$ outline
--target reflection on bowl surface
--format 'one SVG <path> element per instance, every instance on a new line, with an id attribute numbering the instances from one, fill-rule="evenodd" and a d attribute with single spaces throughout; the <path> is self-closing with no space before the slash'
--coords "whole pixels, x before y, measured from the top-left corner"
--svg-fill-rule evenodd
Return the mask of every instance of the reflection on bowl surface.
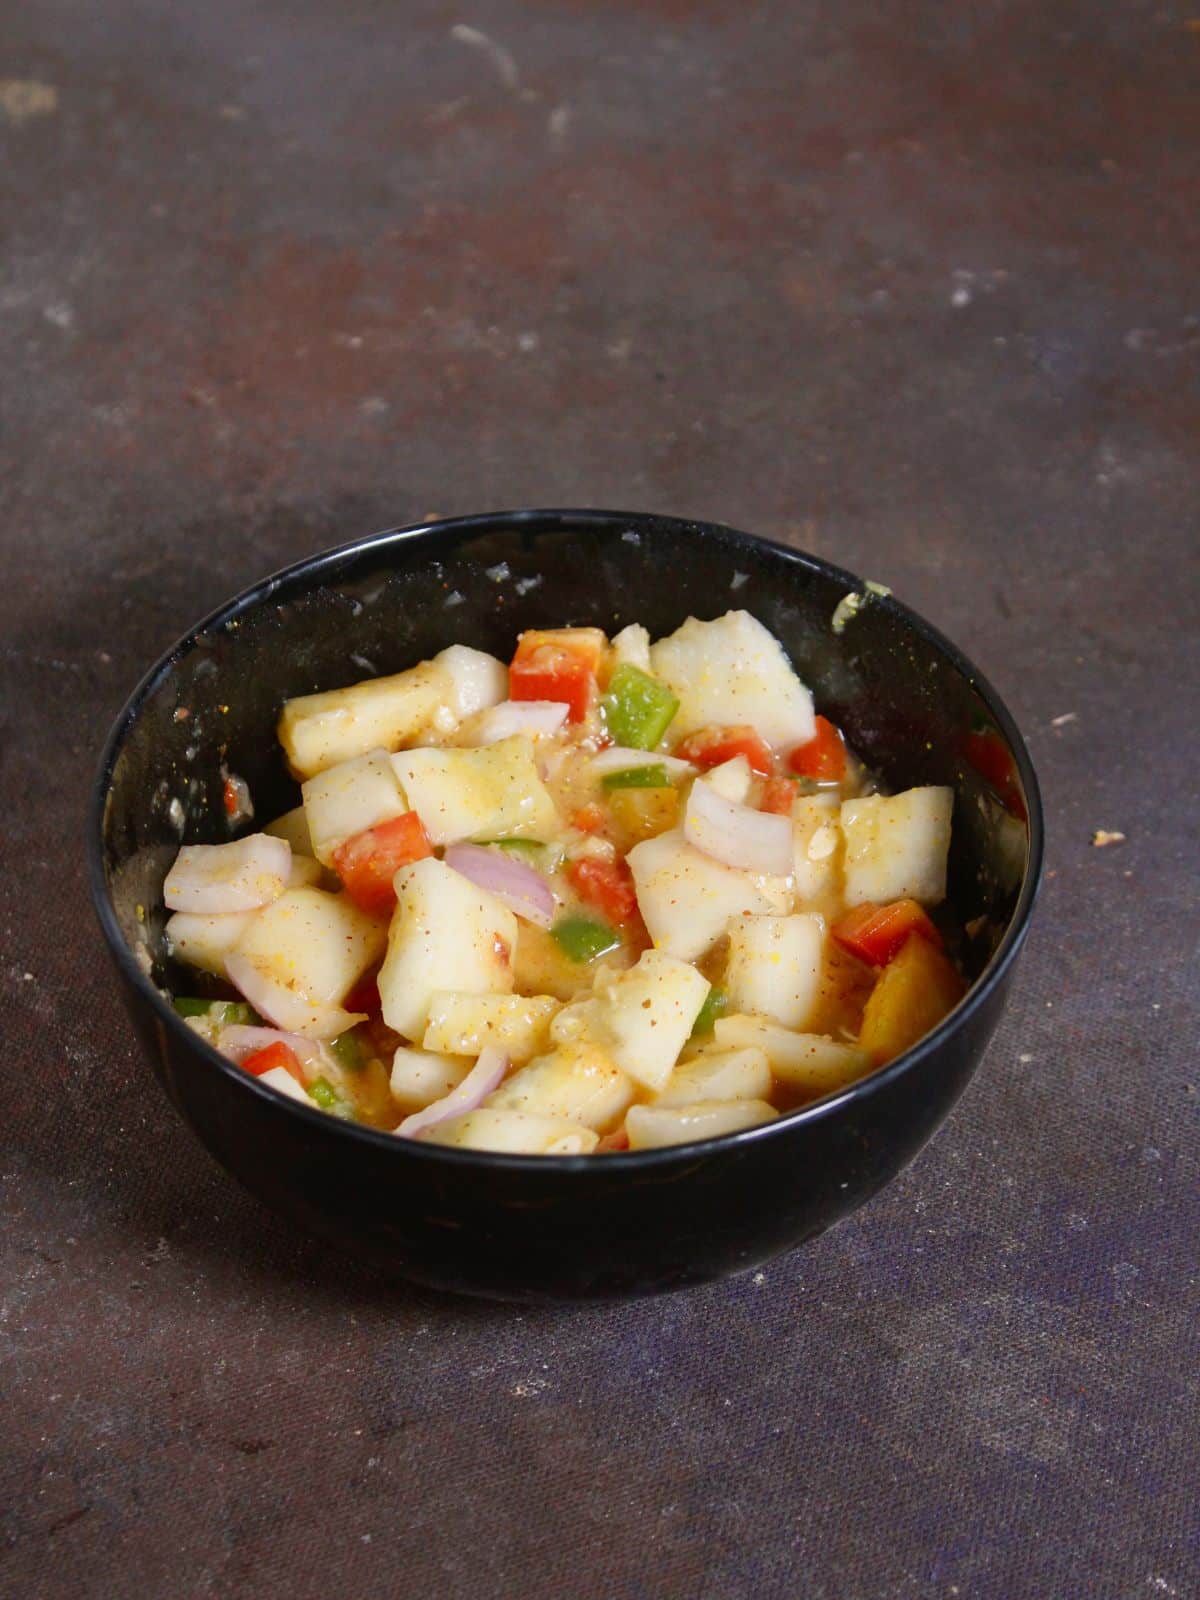
<path id="1" fill-rule="evenodd" d="M 1041 806 L 1029 758 L 1005 707 L 964 656 L 900 604 L 825 563 L 719 526 L 620 512 L 530 511 L 468 518 L 378 535 L 311 559 L 254 587 L 195 629 L 151 670 L 118 719 L 104 751 L 89 823 L 88 848 L 94 896 L 133 1019 L 172 1102 L 215 1156 L 265 1202 L 346 1250 L 420 1282 L 469 1293 L 518 1298 L 608 1297 L 669 1290 L 748 1268 L 815 1235 L 869 1198 L 914 1156 L 947 1114 L 973 1072 L 998 1019 L 1032 909 L 1041 863 Z M 247 778 L 262 816 L 279 814 L 298 800 L 275 741 L 275 720 L 284 699 L 399 670 L 458 641 L 508 657 L 522 628 L 573 623 L 615 630 L 637 620 L 656 636 L 734 606 L 751 611 L 781 640 L 821 709 L 892 788 L 949 783 L 955 792 L 948 898 L 971 935 L 964 960 L 973 988 L 947 1021 L 883 1071 L 777 1121 L 704 1144 L 593 1158 L 504 1156 L 425 1145 L 345 1123 L 273 1095 L 210 1049 L 174 1013 L 163 991 L 177 985 L 163 942 L 162 880 L 180 844 L 218 841 L 225 765 Z"/>

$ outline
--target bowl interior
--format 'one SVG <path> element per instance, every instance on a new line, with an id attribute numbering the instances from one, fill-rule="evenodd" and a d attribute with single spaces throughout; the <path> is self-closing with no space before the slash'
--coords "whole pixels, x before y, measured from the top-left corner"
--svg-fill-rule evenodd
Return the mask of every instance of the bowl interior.
<path id="1" fill-rule="evenodd" d="M 949 895 L 968 933 L 962 956 L 970 977 L 982 972 L 1010 925 L 1025 874 L 1036 869 L 1026 816 L 1037 811 L 1036 787 L 1023 746 L 1004 708 L 961 655 L 891 598 L 873 595 L 838 630 L 833 615 L 847 594 L 864 592 L 857 578 L 814 559 L 711 525 L 616 513 L 534 512 L 475 518 L 388 534 L 305 563 L 259 585 L 190 634 L 148 675 L 121 717 L 102 767 L 100 863 L 121 934 L 144 972 L 163 987 L 178 978 L 164 952 L 161 882 L 181 842 L 216 842 L 229 836 L 220 798 L 226 769 L 246 777 L 262 821 L 298 803 L 299 789 L 287 773 L 273 731 L 285 698 L 400 670 L 456 641 L 508 657 L 522 628 L 587 623 L 610 631 L 641 621 L 656 637 L 692 615 L 709 619 L 733 607 L 748 609 L 780 638 L 822 710 L 843 728 L 855 749 L 891 788 L 945 782 L 956 789 Z"/>

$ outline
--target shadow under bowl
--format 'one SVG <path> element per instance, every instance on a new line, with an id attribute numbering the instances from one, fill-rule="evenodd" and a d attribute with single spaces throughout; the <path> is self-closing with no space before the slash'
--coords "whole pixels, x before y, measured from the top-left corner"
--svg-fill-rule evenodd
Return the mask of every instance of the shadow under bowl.
<path id="1" fill-rule="evenodd" d="M 902 605 L 826 562 L 720 526 L 634 513 L 547 510 L 491 514 L 386 532 L 319 555 L 253 586 L 196 627 L 153 666 L 117 719 L 103 751 L 88 822 L 87 850 L 94 901 L 136 1029 L 173 1104 L 219 1162 L 271 1207 L 350 1253 L 428 1286 L 512 1299 L 606 1298 L 667 1291 L 751 1268 L 819 1233 L 870 1198 L 914 1157 L 948 1113 L 972 1075 L 1000 1016 L 1039 883 L 1043 835 L 1037 783 L 1023 741 L 1001 700 L 957 648 Z M 277 1095 L 214 1052 L 172 1010 L 169 994 L 182 983 L 164 948 L 162 881 L 179 845 L 227 838 L 221 795 L 225 766 L 247 778 L 260 815 L 269 818 L 299 802 L 273 734 L 285 698 L 400 670 L 456 641 L 507 656 L 524 627 L 593 624 L 611 632 L 635 620 L 662 636 L 690 616 L 713 617 L 732 607 L 750 610 L 781 640 L 821 709 L 892 788 L 947 783 L 956 791 L 948 896 L 969 937 L 963 959 L 973 986 L 953 1014 L 909 1052 L 868 1078 L 767 1125 L 697 1145 L 603 1157 L 520 1157 L 437 1148 L 346 1123 Z M 848 593 L 866 597 L 839 630 L 830 621 Z"/>

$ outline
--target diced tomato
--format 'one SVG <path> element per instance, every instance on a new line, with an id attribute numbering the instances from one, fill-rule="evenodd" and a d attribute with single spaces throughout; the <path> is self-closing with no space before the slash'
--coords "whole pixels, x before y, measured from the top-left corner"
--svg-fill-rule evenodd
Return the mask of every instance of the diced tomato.
<path id="1" fill-rule="evenodd" d="M 769 747 L 750 725 L 711 725 L 691 733 L 680 742 L 675 751 L 675 755 L 705 769 L 709 769 L 740 756 L 745 756 L 752 770 L 764 777 L 770 777 L 772 770 L 771 753 Z"/>
<path id="2" fill-rule="evenodd" d="M 584 719 L 597 694 L 597 678 L 606 646 L 605 635 L 598 629 L 581 628 L 553 630 L 529 630 L 520 635 L 518 646 L 509 670 L 509 693 L 511 699 L 519 701 L 554 701 L 568 705 L 568 723 L 578 723 Z"/>
<path id="3" fill-rule="evenodd" d="M 303 1084 L 303 1079 L 299 1059 L 291 1047 L 281 1040 L 277 1040 L 243 1058 L 242 1068 L 252 1075 L 257 1077 L 272 1069 L 282 1067 Z"/>
<path id="4" fill-rule="evenodd" d="M 624 861 L 612 862 L 585 857 L 568 864 L 567 871 L 568 880 L 583 900 L 598 909 L 612 922 L 619 925 L 629 922 L 638 912 L 636 893 L 630 869 Z"/>
<path id="5" fill-rule="evenodd" d="M 841 736 L 834 724 L 819 714 L 815 719 L 817 732 L 812 740 L 791 750 L 787 758 L 788 769 L 797 775 L 823 781 L 838 781 L 844 776 L 846 767 L 845 747 Z"/>
<path id="6" fill-rule="evenodd" d="M 377 973 L 372 973 L 361 980 L 347 995 L 343 1003 L 345 1011 L 355 1013 L 379 1014 L 382 1003 L 377 981 Z"/>
<path id="7" fill-rule="evenodd" d="M 862 961 L 875 966 L 884 966 L 896 955 L 910 936 L 916 933 L 938 948 L 943 944 L 940 934 L 921 906 L 913 899 L 905 899 L 886 905 L 865 904 L 854 908 L 835 923 L 831 930 L 833 938 L 845 949 Z"/>
<path id="8" fill-rule="evenodd" d="M 232 778 L 226 778 L 223 787 L 223 804 L 226 815 L 230 817 L 237 816 L 240 804 L 240 798 L 237 786 Z"/>
<path id="9" fill-rule="evenodd" d="M 366 913 L 378 915 L 387 914 L 396 903 L 392 877 L 399 868 L 432 854 L 432 847 L 416 812 L 410 811 L 398 817 L 365 830 L 347 840 L 333 854 L 333 865 L 352 900 Z"/>
<path id="10" fill-rule="evenodd" d="M 970 733 L 964 741 L 963 752 L 965 758 L 995 790 L 1007 810 L 1023 821 L 1027 821 L 1027 812 L 1020 789 L 1014 758 L 997 729 L 985 728 Z"/>
<path id="11" fill-rule="evenodd" d="M 791 780 L 771 777 L 765 781 L 759 809 L 765 812 L 789 817 L 797 794 L 797 787 Z"/>
<path id="12" fill-rule="evenodd" d="M 600 831 L 603 827 L 607 819 L 606 814 L 602 806 L 595 802 L 589 802 L 575 812 L 571 819 L 571 824 L 576 830 L 591 834 Z"/>

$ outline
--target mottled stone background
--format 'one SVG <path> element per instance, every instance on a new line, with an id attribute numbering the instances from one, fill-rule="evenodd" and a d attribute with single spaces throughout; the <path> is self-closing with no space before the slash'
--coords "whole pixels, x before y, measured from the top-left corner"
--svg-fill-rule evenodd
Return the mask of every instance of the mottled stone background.
<path id="1" fill-rule="evenodd" d="M 710 0 L 204 1 L 0 3 L 0 1001 L 4 1018 L 0 1592 L 14 1596 L 804 1597 L 1194 1597 L 1200 1592 L 1197 1504 L 1197 504 L 1200 427 L 1200 19 L 1171 4 L 726 3 Z M 187 1137 L 132 1048 L 84 893 L 79 833 L 92 764 L 106 725 L 143 666 L 195 617 L 262 572 L 344 538 L 428 514 L 537 503 L 636 506 L 710 517 L 794 542 L 883 580 L 972 652 L 1019 714 L 1050 810 L 1048 880 L 1011 1009 L 975 1087 L 918 1165 L 850 1223 L 756 1277 L 656 1303 L 533 1312 L 454 1302 L 379 1281 L 274 1222 Z M 1124 831 L 1126 843 L 1093 849 L 1095 828 Z"/>

